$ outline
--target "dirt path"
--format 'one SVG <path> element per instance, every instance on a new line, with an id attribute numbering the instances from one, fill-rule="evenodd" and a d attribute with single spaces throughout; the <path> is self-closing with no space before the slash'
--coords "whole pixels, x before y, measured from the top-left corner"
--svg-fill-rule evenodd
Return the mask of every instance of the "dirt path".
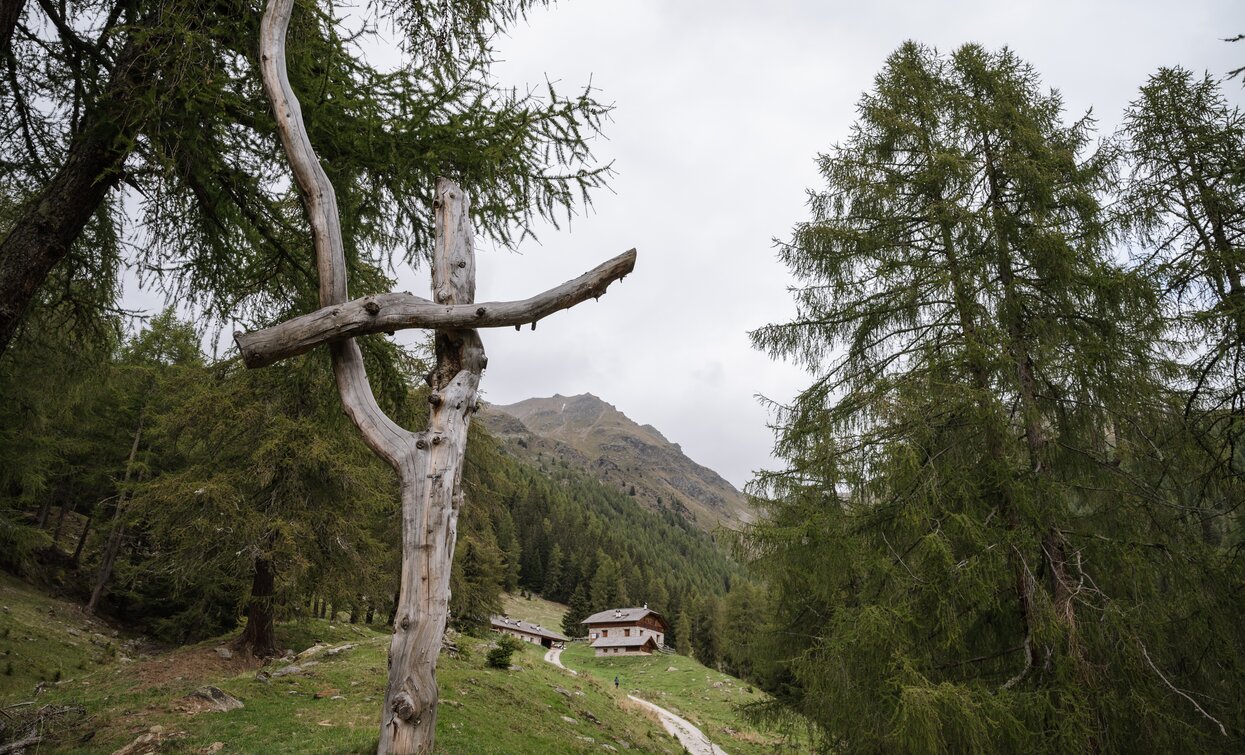
<path id="1" fill-rule="evenodd" d="M 691 755 L 728 755 L 724 750 L 711 742 L 706 735 L 693 724 L 656 704 L 632 695 L 628 695 L 629 699 L 654 712 L 658 717 L 666 731 L 676 738 Z M 560 659 L 562 648 L 551 648 L 545 653 L 544 660 L 549 663 L 565 670 L 576 676 L 577 672 L 564 666 Z"/>
<path id="2" fill-rule="evenodd" d="M 548 649 L 543 659 L 549 663 L 565 670 L 573 675 L 577 675 L 576 671 L 568 668 L 563 665 L 560 658 L 563 648 L 555 648 L 557 647 Z"/>
<path id="3" fill-rule="evenodd" d="M 723 749 L 712 743 L 704 733 L 688 721 L 661 707 L 633 695 L 628 695 L 629 699 L 649 709 L 658 715 L 664 728 L 677 739 L 691 755 L 728 755 Z"/>

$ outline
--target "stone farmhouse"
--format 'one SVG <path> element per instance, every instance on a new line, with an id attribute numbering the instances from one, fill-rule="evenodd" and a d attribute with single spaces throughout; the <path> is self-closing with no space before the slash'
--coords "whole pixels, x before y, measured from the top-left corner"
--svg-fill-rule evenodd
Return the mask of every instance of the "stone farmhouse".
<path id="1" fill-rule="evenodd" d="M 588 627 L 588 639 L 597 656 L 616 655 L 647 655 L 663 647 L 668 624 L 665 618 L 645 605 L 639 608 L 620 608 L 603 611 L 588 617 L 582 623 Z"/>
<path id="2" fill-rule="evenodd" d="M 568 641 L 567 637 L 539 625 L 510 618 L 505 615 L 491 617 L 491 628 L 497 632 L 513 636 L 523 641 L 549 648 L 557 646 L 561 647 Z"/>

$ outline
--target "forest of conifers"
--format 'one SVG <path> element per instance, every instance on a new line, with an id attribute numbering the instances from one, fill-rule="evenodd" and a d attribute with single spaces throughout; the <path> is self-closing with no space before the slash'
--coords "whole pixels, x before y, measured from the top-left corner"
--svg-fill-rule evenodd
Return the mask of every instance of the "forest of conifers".
<path id="1" fill-rule="evenodd" d="M 779 467 L 751 483 L 758 520 L 739 532 L 704 533 L 564 464 L 536 468 L 509 455 L 478 423 L 471 428 L 452 584 L 451 623 L 468 632 L 483 627 L 504 589 L 569 603 L 568 634 L 590 612 L 643 601 L 671 618 L 670 644 L 771 692 L 772 702 L 749 712 L 766 721 L 807 723 L 824 752 L 1239 752 L 1245 745 L 1245 314 L 1245 119 L 1212 75 L 1169 67 L 1142 81 L 1116 132 L 1099 133 L 1014 52 L 968 45 L 949 53 L 906 42 L 888 60 L 860 102 L 851 135 L 819 157 L 824 184 L 779 253 L 797 280 L 795 319 L 754 331 L 756 348 L 807 367 L 814 381 L 788 405 L 775 405 Z M 0 2 L 5 118 L 0 138 L 0 567 L 165 641 L 184 643 L 240 630 L 240 644 L 260 656 L 280 647 L 280 622 L 340 611 L 361 622 L 392 622 L 399 558 L 395 482 L 342 415 L 323 348 L 258 372 L 203 352 L 204 336 L 227 321 L 259 327 L 314 308 L 316 285 L 301 207 L 290 189 L 251 57 L 257 9 L 248 4 L 92 2 L 79 15 Z M 353 296 L 387 290 L 390 264 L 423 259 L 432 241 L 425 208 L 436 175 L 454 175 L 476 198 L 474 218 L 484 238 L 503 244 L 589 200 L 611 177 L 588 148 L 609 110 L 590 95 L 525 97 L 493 89 L 482 67 L 490 33 L 524 13 L 527 2 L 397 5 L 417 66 L 380 72 L 316 10 L 295 17 L 289 72 L 295 88 L 321 92 L 304 105 L 340 197 Z M 372 335 L 361 340 L 379 404 L 408 428 L 427 415 L 426 354 Z M 181 305 L 140 322 L 121 310 L 121 270 L 130 267 Z"/>

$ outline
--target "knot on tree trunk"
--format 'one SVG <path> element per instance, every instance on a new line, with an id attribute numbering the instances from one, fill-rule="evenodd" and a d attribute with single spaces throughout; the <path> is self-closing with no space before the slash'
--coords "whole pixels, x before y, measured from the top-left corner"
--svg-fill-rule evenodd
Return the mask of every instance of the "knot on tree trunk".
<path id="1" fill-rule="evenodd" d="M 414 702 L 408 693 L 404 691 L 396 696 L 391 704 L 391 708 L 395 716 L 403 721 L 412 725 L 418 725 L 419 719 Z"/>

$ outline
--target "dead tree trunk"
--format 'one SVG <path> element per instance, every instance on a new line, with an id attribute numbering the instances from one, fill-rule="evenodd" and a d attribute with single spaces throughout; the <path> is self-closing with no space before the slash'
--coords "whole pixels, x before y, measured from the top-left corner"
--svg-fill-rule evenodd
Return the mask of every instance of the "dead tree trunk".
<path id="1" fill-rule="evenodd" d="M 462 465 L 471 415 L 476 410 L 478 385 L 486 360 L 479 334 L 474 330 L 437 331 L 435 339 L 436 365 L 429 377 L 431 410 L 427 432 L 418 434 L 413 453 L 400 468 L 403 520 L 403 561 L 399 602 L 390 651 L 389 680 L 383 712 L 379 752 L 423 752 L 430 748 L 435 728 L 437 693 L 435 665 L 448 614 L 450 573 L 456 536 L 456 524 L 463 497 L 461 486 Z M 470 304 L 474 298 L 475 266 L 472 231 L 467 216 L 467 202 L 456 184 L 439 180 L 434 204 L 437 236 L 432 270 L 432 286 L 437 304 Z"/>
<path id="2" fill-rule="evenodd" d="M 278 133 L 306 207 L 312 231 L 319 277 L 321 309 L 272 328 L 235 336 L 247 367 L 257 367 L 328 343 L 342 406 L 370 448 L 399 474 L 402 509 L 402 559 L 400 587 L 394 610 L 388 683 L 382 715 L 379 754 L 429 753 L 433 748 L 437 699 L 435 667 L 448 614 L 449 582 L 459 511 L 462 503 L 461 474 L 470 419 L 477 406 L 477 390 L 486 359 L 476 326 L 518 325 L 602 295 L 610 283 L 625 276 L 634 267 L 634 249 L 578 278 L 525 301 L 475 304 L 475 264 L 472 231 L 462 190 L 451 181 L 439 179 L 435 193 L 436 239 L 432 265 L 433 303 L 394 293 L 348 302 L 345 258 L 334 191 L 310 143 L 297 100 L 286 75 L 284 42 L 294 0 L 270 0 L 260 30 L 260 57 L 265 91 L 273 107 Z M 380 411 L 371 390 L 354 335 L 412 327 L 435 327 L 436 365 L 429 377 L 431 410 L 427 430 L 409 433 Z"/>

